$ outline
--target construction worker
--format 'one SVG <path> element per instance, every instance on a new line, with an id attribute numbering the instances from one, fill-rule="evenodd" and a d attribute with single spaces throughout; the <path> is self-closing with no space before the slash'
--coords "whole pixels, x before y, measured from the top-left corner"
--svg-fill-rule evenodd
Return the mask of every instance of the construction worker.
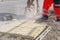
<path id="1" fill-rule="evenodd" d="M 55 21 L 60 21 L 60 0 L 44 0 L 43 7 L 43 15 L 42 19 L 47 20 L 48 18 L 48 11 L 52 4 L 53 4 L 53 6 L 55 14 L 57 20 Z"/>

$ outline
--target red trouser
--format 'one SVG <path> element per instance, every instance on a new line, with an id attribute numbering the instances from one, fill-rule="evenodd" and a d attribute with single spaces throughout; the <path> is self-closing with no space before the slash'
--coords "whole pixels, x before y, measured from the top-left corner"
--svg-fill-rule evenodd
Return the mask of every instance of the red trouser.
<path id="1" fill-rule="evenodd" d="M 44 13 L 46 9 L 48 11 L 51 5 L 53 4 L 54 5 L 54 1 L 52 0 L 44 0 L 43 7 L 43 11 Z M 60 19 L 58 18 L 60 18 L 59 14 L 60 16 L 60 7 L 56 7 L 54 6 L 54 11 L 56 15 L 56 18 Z M 48 12 L 47 12 L 42 15 L 44 16 L 48 16 Z"/>

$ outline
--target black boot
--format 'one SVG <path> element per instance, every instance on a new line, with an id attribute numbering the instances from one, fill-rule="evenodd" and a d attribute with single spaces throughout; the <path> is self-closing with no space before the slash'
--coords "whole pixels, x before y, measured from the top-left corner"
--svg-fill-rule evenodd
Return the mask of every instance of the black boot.
<path id="1" fill-rule="evenodd" d="M 44 16 L 40 19 L 44 20 L 48 20 L 48 16 Z"/>
<path id="2" fill-rule="evenodd" d="M 57 19 L 56 22 L 60 22 L 60 19 Z"/>
<path id="3" fill-rule="evenodd" d="M 37 19 L 36 22 L 40 23 L 41 22 L 47 22 L 48 20 L 48 16 L 44 16 L 42 17 Z"/>

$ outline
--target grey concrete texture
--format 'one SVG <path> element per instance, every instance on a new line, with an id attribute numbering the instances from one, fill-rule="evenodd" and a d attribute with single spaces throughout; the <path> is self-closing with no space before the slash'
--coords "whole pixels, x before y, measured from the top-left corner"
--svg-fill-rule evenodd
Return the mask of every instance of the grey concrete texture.
<path id="1" fill-rule="evenodd" d="M 24 15 L 26 4 L 27 6 L 27 0 L 17 0 L 19 1 L 15 0 L 0 0 L 1 1 L 0 4 L 0 20 L 3 15 L 3 17 L 7 15 L 12 15 L 16 18 L 21 19 L 23 18 L 23 20 L 26 16 Z M 56 23 L 55 25 L 57 26 L 50 25 L 52 26 L 52 30 L 41 40 L 60 40 L 60 23 Z M 40 0 L 39 4 L 40 8 L 39 6 L 40 12 L 41 13 L 42 13 L 42 8 L 43 0 Z M 30 15 L 30 13 L 30 11 L 28 15 L 31 16 L 36 17 L 34 16 L 33 16 L 32 11 Z M 4 40 L 6 39 L 1 38 Z M 35 4 L 36 4 L 36 2 L 34 2 Z M 35 15 L 37 14 L 35 13 L 34 11 Z M 39 15 L 41 16 L 43 14 Z M 3 2 L 2 3 L 2 1 L 3 1 Z M 8 3 L 8 1 L 9 1 L 9 2 Z M 51 7 L 51 9 L 52 9 L 52 8 Z M 36 9 L 35 10 L 36 12 Z M 27 17 L 28 17 L 29 16 L 27 16 Z M 51 24 L 52 24 L 52 23 L 51 22 Z M 5 37 L 6 37 L 6 36 L 5 35 Z M 10 40 L 11 40 L 11 39 L 10 38 Z M 19 40 L 20 40 L 20 39 L 19 38 Z M 36 5 L 35 5 L 35 6 L 36 6 Z"/>
<path id="2" fill-rule="evenodd" d="M 55 18 L 54 17 L 54 21 L 52 17 L 50 17 L 48 22 L 48 26 L 49 24 L 52 28 L 50 32 L 42 39 L 45 40 L 60 40 L 60 25 L 59 27 L 60 23 L 60 22 L 56 22 Z M 53 15 L 52 14 L 52 16 L 53 16 Z"/>
<path id="3" fill-rule="evenodd" d="M 34 11 L 29 12 L 29 11 L 25 14 L 27 15 L 24 14 L 25 10 L 25 8 L 27 5 L 27 0 L 1 0 L 0 5 L 0 13 L 5 14 L 3 13 L 7 14 L 6 13 L 10 14 L 14 14 L 19 15 L 16 17 L 20 18 L 19 17 L 21 18 L 21 15 L 25 17 L 26 15 L 29 19 L 30 16 L 31 18 L 36 16 L 39 15 L 36 11 L 37 11 L 37 9 L 36 5 L 37 7 L 36 0 L 34 0 L 34 4 L 35 6 Z M 41 12 L 42 14 L 42 10 L 43 0 L 39 0 L 40 2 L 39 3 L 39 7 L 40 13 L 42 16 Z"/>

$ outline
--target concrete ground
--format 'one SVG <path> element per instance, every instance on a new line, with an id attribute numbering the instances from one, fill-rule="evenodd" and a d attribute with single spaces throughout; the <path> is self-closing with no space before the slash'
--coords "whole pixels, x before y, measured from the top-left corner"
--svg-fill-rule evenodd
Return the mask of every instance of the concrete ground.
<path id="1" fill-rule="evenodd" d="M 55 28 L 54 26 L 53 29 L 42 39 L 45 40 L 60 40 L 60 27 Z M 58 28 L 58 29 L 57 30 L 57 28 Z"/>
<path id="2" fill-rule="evenodd" d="M 50 32 L 42 39 L 44 40 L 60 40 L 60 22 L 55 22 L 55 20 L 53 21 L 52 22 L 50 18 L 50 24 L 48 21 L 48 23 L 52 28 Z"/>
<path id="3" fill-rule="evenodd" d="M 42 40 L 60 40 L 60 23 L 57 24 L 55 24 L 56 26 L 54 26 L 52 25 L 52 30 Z M 15 13 L 15 11 L 13 11 L 14 9 L 12 10 L 12 9 L 10 10 L 11 7 L 8 8 L 6 9 L 6 7 L 4 8 L 4 6 L 3 6 L 4 4 L 2 5 L 2 3 L 0 4 L 0 9 L 1 11 L 0 11 L 0 15 L 1 13 L 4 13 L 4 12 L 7 13 L 8 10 L 8 13 L 12 12 L 11 13 Z M 23 15 L 19 15 L 24 13 L 18 13 L 19 16 L 17 18 L 20 18 L 23 17 L 24 18 L 25 16 L 23 17 Z M 1 4 L 3 7 L 1 8 Z M 18 9 L 18 10 L 21 10 L 21 9 Z M 13 9 L 13 6 L 12 6 Z M 25 2 L 25 1 L 24 1 Z M 13 5 L 13 4 L 12 5 Z M 25 5 L 25 4 L 24 4 Z M 7 7 L 8 7 L 8 6 Z M 3 9 L 2 8 L 3 8 Z M 2 10 L 1 9 L 2 9 Z M 5 9 L 6 9 L 6 10 Z M 23 11 L 22 11 L 23 12 Z M 4 16 L 4 15 L 3 15 Z M 52 24 L 52 23 L 51 23 Z"/>

